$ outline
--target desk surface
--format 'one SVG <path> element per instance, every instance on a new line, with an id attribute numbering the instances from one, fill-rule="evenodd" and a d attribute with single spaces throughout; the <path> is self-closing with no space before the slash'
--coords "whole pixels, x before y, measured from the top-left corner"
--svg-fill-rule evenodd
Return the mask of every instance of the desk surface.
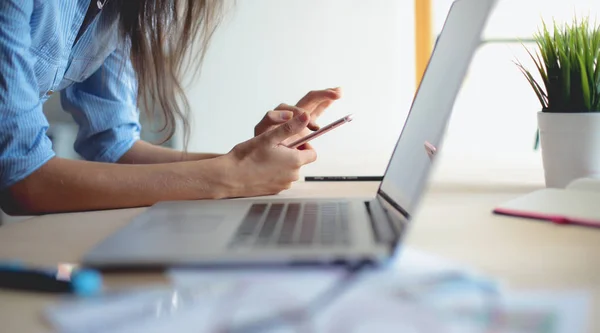
<path id="1" fill-rule="evenodd" d="M 435 183 L 429 190 L 406 239 L 406 244 L 416 249 L 440 255 L 452 260 L 468 265 L 502 280 L 513 288 L 544 289 L 585 289 L 590 291 L 594 298 L 594 314 L 600 306 L 600 231 L 581 227 L 559 226 L 535 221 L 492 215 L 490 210 L 497 204 L 539 188 L 539 186 L 511 184 L 465 184 Z M 33 264 L 52 265 L 63 262 L 76 262 L 92 246 L 123 225 L 143 209 L 65 214 L 44 216 L 0 227 L 0 258 L 18 258 Z M 0 319 L 6 332 L 37 332 L 50 330 L 41 319 L 41 310 L 56 299 L 49 296 L 28 295 L 0 290 Z M 361 197 L 374 196 L 378 183 L 300 183 L 281 195 L 289 197 L 315 196 L 326 197 L 346 196 Z M 145 281 L 162 281 L 165 277 L 157 275 L 110 275 L 107 280 L 110 286 L 124 286 L 132 283 L 139 284 Z M 593 324 L 594 332 L 600 331 L 600 322 L 596 318 Z"/>

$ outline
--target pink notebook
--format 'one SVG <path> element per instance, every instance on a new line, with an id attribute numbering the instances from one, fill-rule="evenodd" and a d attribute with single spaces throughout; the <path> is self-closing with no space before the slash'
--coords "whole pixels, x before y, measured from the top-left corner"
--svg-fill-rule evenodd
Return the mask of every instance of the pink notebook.
<path id="1" fill-rule="evenodd" d="M 509 201 L 500 205 L 493 210 L 494 213 L 504 215 L 535 219 L 544 220 L 559 224 L 572 224 L 593 227 L 600 227 L 600 179 L 581 179 L 573 182 L 564 189 L 554 189 L 550 188 L 537 191 L 531 193 Z"/>

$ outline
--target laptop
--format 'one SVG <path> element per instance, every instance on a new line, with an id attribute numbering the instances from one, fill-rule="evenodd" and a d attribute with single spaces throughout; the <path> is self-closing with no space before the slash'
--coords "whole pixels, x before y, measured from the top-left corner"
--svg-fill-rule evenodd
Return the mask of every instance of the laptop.
<path id="1" fill-rule="evenodd" d="M 228 266 L 235 267 L 243 265 L 326 265 L 335 264 L 354 265 L 368 263 L 379 265 L 389 262 L 399 248 L 422 198 L 435 161 L 435 157 L 441 146 L 455 101 L 473 56 L 481 41 L 482 32 L 497 0 L 456 0 L 452 5 L 404 124 L 380 185 L 374 197 L 364 200 L 349 198 L 308 198 L 296 199 L 272 197 L 251 199 L 176 201 L 157 203 L 100 243 L 85 255 L 82 262 L 86 266 L 102 268 L 149 268 L 181 266 Z"/>

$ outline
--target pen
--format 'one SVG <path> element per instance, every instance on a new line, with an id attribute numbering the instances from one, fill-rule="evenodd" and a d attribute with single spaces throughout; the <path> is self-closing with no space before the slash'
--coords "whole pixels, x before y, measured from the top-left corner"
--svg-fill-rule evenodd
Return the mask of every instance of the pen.
<path id="1" fill-rule="evenodd" d="M 305 176 L 305 181 L 309 182 L 314 181 L 381 181 L 383 180 L 383 176 L 307 176 L 306 178 Z"/>
<path id="2" fill-rule="evenodd" d="M 59 269 L 54 270 L 50 269 L 27 267 L 18 263 L 0 262 L 0 288 L 24 291 L 47 293 L 74 294 L 78 296 L 91 296 L 99 293 L 102 289 L 102 277 L 98 271 L 87 269 L 78 269 L 70 271 L 66 274 Z"/>

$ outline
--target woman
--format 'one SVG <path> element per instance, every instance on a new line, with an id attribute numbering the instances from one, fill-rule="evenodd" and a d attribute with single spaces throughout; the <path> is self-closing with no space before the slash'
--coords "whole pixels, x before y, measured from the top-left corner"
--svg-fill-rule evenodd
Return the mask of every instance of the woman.
<path id="1" fill-rule="evenodd" d="M 0 163 L 1 208 L 9 214 L 35 214 L 144 206 L 166 200 L 211 199 L 275 194 L 287 188 L 297 179 L 299 168 L 316 160 L 316 152 L 309 146 L 298 149 L 289 149 L 280 144 L 304 135 L 316 128 L 315 121 L 332 102 L 341 97 L 338 89 L 329 89 L 311 92 L 294 106 L 283 104 L 266 114 L 255 128 L 255 137 L 236 146 L 227 154 L 186 154 L 140 141 L 139 108 L 154 110 L 149 105 L 159 106 L 167 138 L 172 137 L 177 119 L 183 119 L 185 134 L 188 130 L 185 120 L 188 110 L 180 83 L 180 75 L 189 70 L 184 64 L 184 56 L 193 46 L 195 40 L 200 40 L 200 61 L 217 24 L 222 5 L 220 0 L 1 0 L 0 5 Z M 59 91 L 64 109 L 72 115 L 79 127 L 75 148 L 86 161 L 65 160 L 55 156 L 46 133 L 48 125 L 41 107 L 51 94 Z"/>

